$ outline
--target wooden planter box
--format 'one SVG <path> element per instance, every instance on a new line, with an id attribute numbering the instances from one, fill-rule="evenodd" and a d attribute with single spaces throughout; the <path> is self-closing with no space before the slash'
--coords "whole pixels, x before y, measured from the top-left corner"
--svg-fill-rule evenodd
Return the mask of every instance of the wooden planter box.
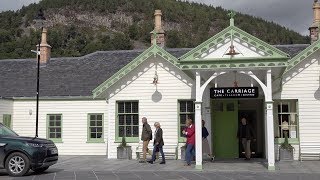
<path id="1" fill-rule="evenodd" d="M 132 151 L 131 146 L 128 146 L 124 147 L 117 147 L 117 159 L 127 159 L 131 160 L 132 158 Z"/>
<path id="2" fill-rule="evenodd" d="M 279 160 L 282 161 L 291 161 L 295 160 L 293 158 L 293 154 L 294 150 L 293 149 L 289 150 L 290 149 L 284 149 L 280 148 L 279 151 Z"/>

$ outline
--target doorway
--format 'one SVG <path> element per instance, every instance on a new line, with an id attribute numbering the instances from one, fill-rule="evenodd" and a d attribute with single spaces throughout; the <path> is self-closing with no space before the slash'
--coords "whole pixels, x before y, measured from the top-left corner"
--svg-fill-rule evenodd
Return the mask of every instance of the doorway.
<path id="1" fill-rule="evenodd" d="M 239 147 L 237 138 L 238 122 L 238 100 L 211 100 L 212 106 L 212 134 L 213 140 L 212 147 L 214 154 L 217 158 L 239 158 Z"/>

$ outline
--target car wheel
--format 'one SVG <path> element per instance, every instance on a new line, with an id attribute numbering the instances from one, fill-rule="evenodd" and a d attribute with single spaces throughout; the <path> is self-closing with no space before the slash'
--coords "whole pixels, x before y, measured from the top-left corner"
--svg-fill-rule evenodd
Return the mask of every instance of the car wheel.
<path id="1" fill-rule="evenodd" d="M 35 173 L 42 173 L 48 169 L 50 167 L 44 167 L 40 168 L 32 169 Z"/>
<path id="2" fill-rule="evenodd" d="M 30 169 L 30 162 L 28 157 L 24 154 L 19 152 L 16 152 L 9 155 L 5 162 L 5 166 L 7 171 L 10 176 L 22 176 L 26 174 Z"/>

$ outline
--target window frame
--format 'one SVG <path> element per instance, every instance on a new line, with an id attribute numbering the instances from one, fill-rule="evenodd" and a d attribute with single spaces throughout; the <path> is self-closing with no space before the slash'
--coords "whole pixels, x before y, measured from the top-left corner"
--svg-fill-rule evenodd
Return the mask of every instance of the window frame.
<path id="1" fill-rule="evenodd" d="M 282 127 L 279 124 L 281 120 L 280 118 L 279 120 L 279 115 L 289 115 L 289 117 L 292 115 L 296 116 L 295 117 L 295 121 L 296 125 L 294 125 L 296 128 L 296 138 L 290 138 L 290 127 L 292 126 L 290 122 L 290 119 L 288 119 L 289 127 L 288 142 L 291 144 L 299 144 L 300 140 L 299 127 L 299 100 L 297 99 L 280 99 L 274 101 L 274 111 L 276 111 L 276 115 L 275 118 L 277 118 L 277 123 L 274 122 L 274 123 L 277 128 L 277 135 L 280 137 L 275 137 L 275 144 L 280 144 L 284 143 L 285 139 L 284 137 L 281 137 L 281 131 L 278 129 Z M 290 112 L 279 112 L 278 110 L 278 106 L 279 104 L 282 109 L 282 105 L 288 105 L 288 111 Z M 293 109 L 292 111 L 292 106 L 294 107 L 295 105 L 295 109 Z M 281 124 L 282 126 L 282 121 Z"/>
<path id="2" fill-rule="evenodd" d="M 11 129 L 12 129 L 12 115 L 10 114 L 3 114 L 3 120 L 2 121 L 3 125 Z M 10 127 L 6 126 L 5 120 L 7 119 L 8 117 L 10 121 Z"/>
<path id="3" fill-rule="evenodd" d="M 122 142 L 122 137 L 119 137 L 119 116 L 118 107 L 119 103 L 124 102 L 124 103 L 128 102 L 132 103 L 134 102 L 138 103 L 138 112 L 136 113 L 127 113 L 128 114 L 137 114 L 138 116 L 138 136 L 136 137 L 125 137 L 126 142 L 129 143 L 135 143 L 139 142 L 140 132 L 140 123 L 139 119 L 140 119 L 139 113 L 140 115 L 140 111 L 139 104 L 140 106 L 139 100 L 117 100 L 115 104 L 115 122 L 115 142 Z M 122 113 L 122 114 L 126 114 L 126 113 Z"/>
<path id="4" fill-rule="evenodd" d="M 104 140 L 104 113 L 88 113 L 87 116 L 87 143 L 102 143 L 106 142 Z M 90 125 L 91 115 L 102 115 L 102 137 L 100 138 L 91 138 Z M 97 127 L 99 126 L 94 126 Z"/>
<path id="5" fill-rule="evenodd" d="M 184 143 L 186 142 L 186 138 L 181 136 L 180 135 L 180 134 L 182 130 L 180 128 L 181 124 L 180 113 L 181 115 L 180 110 L 180 106 L 181 104 L 179 103 L 184 102 L 192 101 L 193 103 L 194 109 L 193 107 L 194 112 L 192 113 L 181 113 L 184 114 L 193 114 L 195 117 L 195 99 L 178 99 L 177 104 L 177 113 L 178 125 L 177 129 L 178 133 L 178 142 L 180 143 Z M 194 119 L 193 120 L 194 122 Z"/>
<path id="6" fill-rule="evenodd" d="M 62 139 L 63 137 L 63 115 L 61 114 L 47 114 L 47 120 L 46 129 L 47 139 L 51 140 L 56 143 L 63 143 Z M 61 117 L 61 126 L 60 124 L 61 132 L 61 138 L 50 138 L 50 132 L 49 128 L 51 127 L 50 124 L 50 116 L 57 116 L 60 115 Z"/>

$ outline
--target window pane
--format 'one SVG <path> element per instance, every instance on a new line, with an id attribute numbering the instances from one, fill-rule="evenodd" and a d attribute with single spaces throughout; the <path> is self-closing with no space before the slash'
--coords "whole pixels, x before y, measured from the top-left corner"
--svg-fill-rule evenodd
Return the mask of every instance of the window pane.
<path id="1" fill-rule="evenodd" d="M 97 116 L 97 120 L 102 120 L 102 115 L 97 115 L 96 118 Z"/>
<path id="2" fill-rule="evenodd" d="M 124 102 L 119 102 L 118 105 L 118 113 L 124 113 Z"/>
<path id="3" fill-rule="evenodd" d="M 119 137 L 123 137 L 124 135 L 124 126 L 119 126 Z"/>
<path id="4" fill-rule="evenodd" d="M 282 107 L 282 113 L 290 112 L 289 111 L 289 105 L 287 104 L 283 104 Z"/>
<path id="5" fill-rule="evenodd" d="M 214 102 L 214 111 L 221 112 L 223 112 L 223 103 L 221 102 Z"/>
<path id="6" fill-rule="evenodd" d="M 61 128 L 56 128 L 56 132 L 60 132 L 59 133 L 61 132 Z"/>
<path id="7" fill-rule="evenodd" d="M 54 124 L 54 121 L 50 121 L 49 124 L 49 126 L 54 126 L 55 122 Z"/>
<path id="8" fill-rule="evenodd" d="M 102 126 L 102 121 L 97 121 L 97 126 Z"/>
<path id="9" fill-rule="evenodd" d="M 132 112 L 131 109 L 131 102 L 126 102 L 125 105 L 125 113 L 131 113 Z"/>
<path id="10" fill-rule="evenodd" d="M 56 126 L 61 126 L 61 121 L 56 121 Z"/>
<path id="11" fill-rule="evenodd" d="M 138 126 L 134 126 L 133 129 L 133 137 L 138 137 L 139 135 L 139 127 Z"/>
<path id="12" fill-rule="evenodd" d="M 181 101 L 180 104 L 180 112 L 186 112 L 186 108 L 187 110 L 186 106 L 186 102 L 185 101 Z"/>
<path id="13" fill-rule="evenodd" d="M 127 137 L 131 137 L 132 135 L 132 127 L 130 126 L 126 126 L 126 135 Z"/>
<path id="14" fill-rule="evenodd" d="M 228 103 L 226 109 L 227 107 L 227 111 L 234 111 L 235 110 L 234 103 Z"/>
<path id="15" fill-rule="evenodd" d="M 96 138 L 96 136 L 97 138 L 96 133 L 91 133 L 90 136 L 90 138 Z"/>
<path id="16" fill-rule="evenodd" d="M 49 128 L 49 132 L 55 132 L 56 128 Z"/>
<path id="17" fill-rule="evenodd" d="M 194 112 L 194 106 L 192 101 L 188 101 L 187 104 L 187 112 Z"/>
<path id="18" fill-rule="evenodd" d="M 133 102 L 132 105 L 132 113 L 138 113 L 138 102 Z"/>
<path id="19" fill-rule="evenodd" d="M 56 138 L 61 138 L 61 133 L 56 133 Z"/>
<path id="20" fill-rule="evenodd" d="M 102 138 L 102 133 L 97 133 L 97 138 Z"/>
<path id="21" fill-rule="evenodd" d="M 194 114 L 189 114 L 188 113 L 187 118 L 192 120 L 194 123 Z"/>
<path id="22" fill-rule="evenodd" d="M 132 123 L 131 122 L 132 116 L 131 115 L 127 115 L 126 118 L 126 125 L 131 125 Z"/>
<path id="23" fill-rule="evenodd" d="M 187 115 L 183 114 L 181 114 L 180 117 L 180 124 L 185 124 L 185 123 L 187 119 Z"/>
<path id="24" fill-rule="evenodd" d="M 95 128 L 90 128 L 90 132 L 92 133 L 96 133 L 97 131 L 97 129 Z"/>
<path id="25" fill-rule="evenodd" d="M 119 125 L 124 125 L 124 121 L 125 115 L 119 115 Z"/>
<path id="26" fill-rule="evenodd" d="M 96 116 L 94 115 L 90 115 L 90 120 L 96 120 Z"/>
<path id="27" fill-rule="evenodd" d="M 49 138 L 55 138 L 55 133 L 49 133 Z"/>
<path id="28" fill-rule="evenodd" d="M 56 118 L 57 121 L 60 121 L 61 120 L 61 116 L 59 115 L 57 115 Z"/>
<path id="29" fill-rule="evenodd" d="M 90 121 L 90 126 L 95 126 L 96 122 L 95 124 L 95 121 Z"/>
<path id="30" fill-rule="evenodd" d="M 133 125 L 139 125 L 139 122 L 138 115 L 132 115 L 133 119 Z"/>
<path id="31" fill-rule="evenodd" d="M 97 129 L 96 127 L 97 132 L 102 132 L 102 127 L 98 127 Z"/>

